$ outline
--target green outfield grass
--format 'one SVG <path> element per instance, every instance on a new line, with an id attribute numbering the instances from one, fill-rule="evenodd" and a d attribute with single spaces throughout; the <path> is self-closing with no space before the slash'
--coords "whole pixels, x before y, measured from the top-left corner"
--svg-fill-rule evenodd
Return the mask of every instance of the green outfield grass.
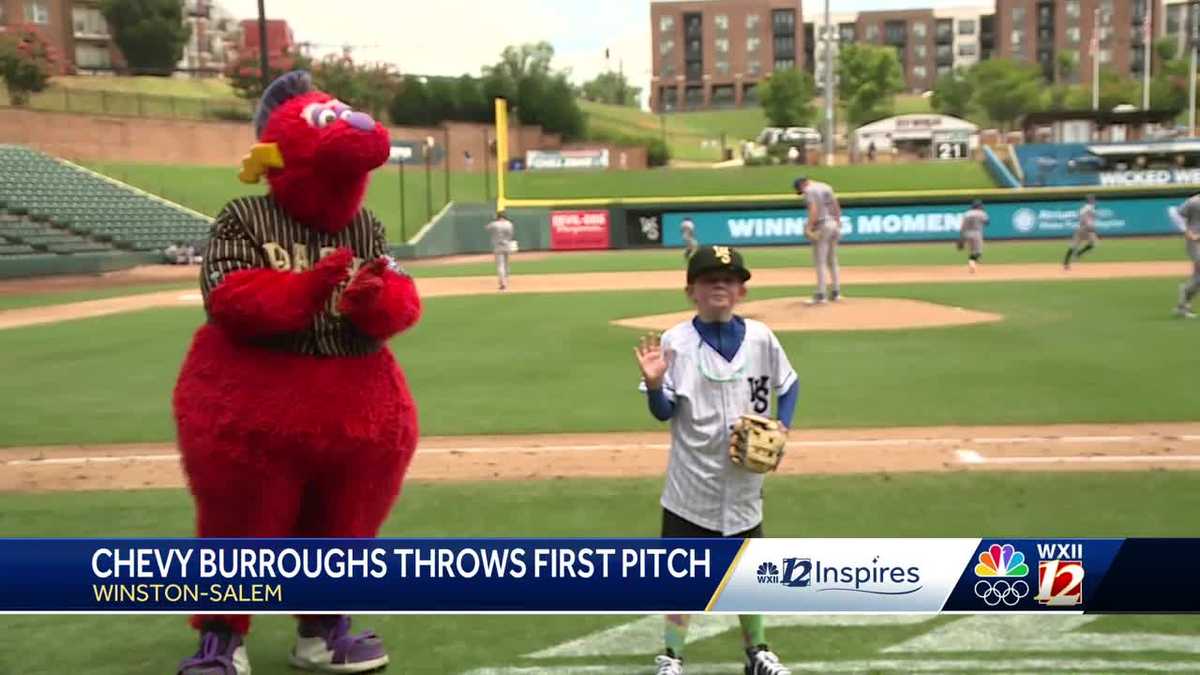
<path id="1" fill-rule="evenodd" d="M 175 283 L 120 286 L 85 290 L 67 291 L 49 291 L 15 295 L 0 295 L 0 311 L 30 307 L 55 305 L 169 290 L 176 289 L 182 291 L 198 289 L 199 268 L 197 268 L 197 282 L 190 284 Z"/>
<path id="2" fill-rule="evenodd" d="M 595 197 L 688 196 L 790 193 L 793 178 L 800 172 L 833 183 L 843 194 L 862 191 L 989 188 L 995 186 L 981 164 L 968 162 L 916 163 L 898 171 L 895 167 L 879 165 L 797 168 L 793 167 L 763 167 L 732 169 L 659 169 L 636 171 L 511 173 L 508 186 L 509 198 L 542 199 L 565 199 Z M 236 167 L 219 167 L 108 162 L 90 162 L 87 167 L 203 213 L 214 216 L 227 201 L 240 195 L 265 193 L 264 185 L 245 185 L 236 180 Z M 408 167 L 404 174 L 404 234 L 411 237 L 428 220 L 427 189 L 431 196 L 433 214 L 446 202 L 445 174 L 435 169 L 428 184 L 423 168 Z M 387 223 L 392 241 L 401 241 L 400 175 L 390 167 L 375 172 L 366 202 Z M 451 172 L 450 196 L 455 200 L 481 202 L 489 195 L 495 197 L 494 174 L 489 188 L 482 173 Z"/>
<path id="3" fill-rule="evenodd" d="M 683 269 L 682 249 L 630 249 L 626 250 L 585 253 L 556 253 L 546 257 L 525 259 L 521 254 L 513 255 L 510 261 L 512 275 L 566 273 L 644 271 Z M 839 250 L 839 262 L 844 266 L 924 265 L 961 265 L 966 258 L 949 242 L 914 244 L 874 244 L 842 245 Z M 1106 239 L 1075 266 L 1085 266 L 1091 262 L 1180 261 L 1182 276 L 1186 273 L 1187 258 L 1180 237 Z M 1066 240 L 987 242 L 983 261 L 985 266 L 1015 263 L 1060 263 L 1068 245 Z M 812 267 L 811 248 L 806 246 L 759 246 L 740 248 L 750 269 L 800 267 Z M 416 277 L 441 277 L 491 275 L 495 273 L 494 262 L 447 264 L 414 264 L 407 269 Z"/>
<path id="4" fill-rule="evenodd" d="M 1020 537 L 1193 536 L 1200 502 L 1195 472 L 1101 473 L 1054 473 L 971 473 L 794 477 L 772 476 L 766 484 L 767 534 L 778 537 L 975 537 L 981 534 Z M 397 537 L 531 536 L 656 536 L 661 478 L 646 479 L 542 481 L 408 485 L 381 535 Z M 648 672 L 652 653 L 567 659 L 530 659 L 524 655 L 635 619 L 616 616 L 360 616 L 357 625 L 373 627 L 390 646 L 394 671 L 445 674 L 502 666 L 608 666 L 611 672 Z M 93 674 L 98 675 L 148 675 L 168 672 L 196 647 L 182 617 L 0 616 L 0 672 L 27 675 Z M 192 505 L 183 490 L 30 494 L 0 494 L 0 512 L 6 513 L 0 536 L 186 536 L 192 532 Z M 1067 634 L 1053 655 L 989 650 L 970 654 L 884 654 L 881 650 L 955 622 L 980 621 L 963 617 L 939 617 L 913 624 L 853 628 L 775 627 L 785 619 L 769 617 L 767 638 L 787 662 L 828 662 L 885 658 L 927 662 L 947 658 L 999 659 L 1036 657 L 1072 660 L 1084 658 L 1131 659 L 1200 669 L 1195 654 L 1079 652 Z M 1147 633 L 1200 637 L 1200 620 L 1195 617 L 1110 617 L 1088 624 L 1087 631 L 1106 633 L 1114 645 L 1136 643 Z M 256 675 L 283 675 L 294 623 L 288 616 L 259 617 L 247 644 Z M 691 644 L 687 655 L 690 663 L 735 663 L 738 648 L 735 633 L 729 632 Z"/>
<path id="5" fill-rule="evenodd" d="M 797 425 L 830 427 L 1193 420 L 1193 375 L 1180 361 L 1193 350 L 1197 325 L 1169 317 L 1176 293 L 1176 279 L 854 287 L 853 296 L 912 298 L 1001 313 L 1003 322 L 965 327 L 877 332 L 790 333 L 780 336 L 803 382 Z M 635 388 L 638 374 L 629 352 L 638 331 L 609 325 L 611 319 L 683 310 L 687 302 L 679 291 L 624 292 L 436 298 L 428 300 L 422 325 L 392 343 L 419 403 L 424 434 L 488 434 L 664 428 L 649 416 Z M 170 392 L 191 334 L 203 315 L 194 309 L 162 310 L 0 331 L 0 398 L 8 402 L 8 414 L 0 418 L 0 442 L 7 445 L 160 441 L 171 439 Z M 750 298 L 808 295 L 811 287 L 755 289 Z M 521 358 L 534 349 L 538 359 Z"/>

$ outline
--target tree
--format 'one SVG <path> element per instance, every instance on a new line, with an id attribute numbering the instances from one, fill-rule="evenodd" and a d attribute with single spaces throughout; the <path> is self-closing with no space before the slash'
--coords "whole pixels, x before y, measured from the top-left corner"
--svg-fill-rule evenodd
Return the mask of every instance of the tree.
<path id="1" fill-rule="evenodd" d="M 771 125 L 783 127 L 810 125 L 816 113 L 813 101 L 815 86 L 813 79 L 808 73 L 793 69 L 774 71 L 759 87 L 759 97 L 765 114 Z"/>
<path id="2" fill-rule="evenodd" d="M 971 100 L 974 93 L 974 84 L 963 70 L 956 70 L 937 78 L 931 100 L 931 105 L 934 110 L 943 114 L 964 118 L 968 115 L 971 105 Z"/>
<path id="3" fill-rule="evenodd" d="M 1100 71 L 1099 110 L 1111 110 L 1115 107 L 1123 104 L 1140 105 L 1141 99 L 1141 83 L 1129 77 L 1124 77 L 1108 67 L 1102 67 Z M 1069 107 L 1075 109 L 1091 109 L 1093 96 L 1091 84 L 1089 84 L 1074 88 L 1068 99 Z"/>
<path id="4" fill-rule="evenodd" d="M 259 53 L 251 51 L 243 55 L 227 67 L 226 74 L 231 86 L 239 97 L 255 102 L 262 96 L 263 90 L 260 67 Z M 291 70 L 312 68 L 310 60 L 302 56 L 285 55 L 269 56 L 268 69 L 269 80 L 273 80 Z"/>
<path id="5" fill-rule="evenodd" d="M 390 104 L 399 88 L 400 78 L 394 69 L 386 64 L 376 64 L 360 68 L 358 75 L 360 82 L 358 97 L 355 101 L 356 105 L 363 110 L 368 112 L 377 120 L 382 120 L 388 111 Z"/>
<path id="6" fill-rule="evenodd" d="M 491 121 L 493 114 L 491 102 L 484 95 L 481 81 L 468 75 L 463 74 L 455 83 L 455 98 L 461 121 L 486 123 Z"/>
<path id="7" fill-rule="evenodd" d="M 550 67 L 554 52 L 550 43 L 540 43 L 506 47 L 497 63 L 484 68 L 483 90 L 488 99 L 498 96 L 505 97 L 510 107 L 515 107 L 518 121 L 523 124 L 540 124 L 545 131 L 560 133 L 568 140 L 581 137 L 585 130 L 585 119 L 577 100 L 577 93 L 567 78 L 566 73 L 554 73 Z"/>
<path id="8" fill-rule="evenodd" d="M 1001 124 L 1007 129 L 1023 114 L 1039 109 L 1044 80 L 1040 68 L 1036 65 L 1003 58 L 994 58 L 977 63 L 969 72 L 975 91 L 971 102 L 984 111 L 992 122 Z"/>
<path id="9" fill-rule="evenodd" d="M 582 95 L 585 100 L 607 104 L 638 107 L 642 88 L 631 86 L 623 73 L 609 71 L 600 74 L 592 80 L 583 84 L 582 89 Z"/>
<path id="10" fill-rule="evenodd" d="M 851 44 L 839 52 L 838 74 L 840 79 L 840 99 L 846 107 L 848 123 L 853 127 L 887 116 L 891 113 L 894 95 L 902 90 L 904 83 L 895 48 L 868 44 Z"/>
<path id="11" fill-rule="evenodd" d="M 359 69 L 348 55 L 328 55 L 312 66 L 312 73 L 314 86 L 347 104 L 352 106 L 356 105 L 363 94 L 363 82 L 359 75 Z"/>
<path id="12" fill-rule="evenodd" d="M 448 78 L 438 77 L 428 79 L 427 86 L 431 119 L 436 123 L 447 120 L 462 120 L 456 98 L 455 82 Z"/>
<path id="13" fill-rule="evenodd" d="M 1058 84 L 1067 84 L 1072 81 L 1078 68 L 1079 62 L 1078 54 L 1076 51 L 1067 49 L 1060 52 L 1055 56 L 1055 82 Z"/>
<path id="14" fill-rule="evenodd" d="M 56 66 L 57 56 L 53 49 L 33 27 L 20 25 L 11 27 L 10 31 L 0 36 L 0 76 L 4 79 L 11 104 L 15 106 L 27 105 L 31 94 L 44 90 L 47 85 Z"/>
<path id="15" fill-rule="evenodd" d="M 183 22 L 183 4 L 177 0 L 102 0 L 101 11 L 111 26 L 115 43 L 119 46 L 131 70 L 136 74 L 168 76 L 173 73 L 182 55 L 184 46 L 190 36 L 190 27 Z"/>
<path id="16" fill-rule="evenodd" d="M 389 113 L 393 124 L 405 126 L 424 126 L 433 123 L 431 111 L 429 92 L 424 82 L 416 76 L 409 75 L 404 77 L 389 107 Z"/>

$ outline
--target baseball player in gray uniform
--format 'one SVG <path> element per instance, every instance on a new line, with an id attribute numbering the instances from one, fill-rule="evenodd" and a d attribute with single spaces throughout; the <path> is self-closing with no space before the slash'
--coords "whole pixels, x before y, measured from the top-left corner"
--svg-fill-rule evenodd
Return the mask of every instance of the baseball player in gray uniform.
<path id="1" fill-rule="evenodd" d="M 696 316 L 678 324 L 659 337 L 651 335 L 634 348 L 651 414 L 657 419 L 670 422 L 670 447 L 666 481 L 661 497 L 663 538 L 762 537 L 764 474 L 750 471 L 730 461 L 731 426 L 744 414 L 769 415 L 773 397 L 779 421 L 785 429 L 791 425 L 799 390 L 798 378 L 777 338 L 765 324 L 733 314 L 735 305 L 744 298 L 750 273 L 737 250 L 724 246 L 703 246 L 689 259 L 686 292 L 698 310 Z M 767 647 L 762 615 L 742 615 L 741 619 L 746 675 L 790 675 L 789 671 Z M 665 622 L 665 653 L 656 657 L 656 675 L 682 675 L 689 616 L 670 615 Z"/>
<path id="2" fill-rule="evenodd" d="M 984 228 L 989 224 L 989 218 L 980 200 L 974 200 L 970 209 L 964 213 L 961 221 L 960 236 L 958 247 L 961 251 L 964 247 L 968 250 L 968 268 L 971 273 L 975 273 L 978 263 L 982 256 L 984 239 Z"/>
<path id="3" fill-rule="evenodd" d="M 1098 240 L 1096 229 L 1096 200 L 1095 195 L 1088 194 L 1086 203 L 1079 209 L 1079 225 L 1075 232 L 1070 246 L 1064 258 L 1063 265 L 1065 271 L 1070 271 L 1072 258 L 1077 260 L 1094 248 Z"/>
<path id="4" fill-rule="evenodd" d="M 1186 249 L 1193 266 L 1191 278 L 1180 286 L 1178 303 L 1175 309 L 1175 315 L 1186 318 L 1196 318 L 1196 313 L 1192 310 L 1191 301 L 1200 290 L 1200 194 L 1188 198 L 1180 207 L 1172 207 L 1169 211 L 1170 216 L 1185 237 Z"/>
<path id="5" fill-rule="evenodd" d="M 513 223 L 508 220 L 504 211 L 496 213 L 496 219 L 488 223 L 484 228 L 489 232 L 495 258 L 500 291 L 505 291 L 508 285 L 509 269 L 509 257 L 512 251 L 514 231 Z"/>
<path id="6" fill-rule="evenodd" d="M 841 231 L 841 207 L 832 188 L 827 184 L 801 176 L 794 181 L 795 192 L 804 197 L 807 212 L 806 235 L 812 244 L 813 254 L 817 277 L 817 289 L 811 304 L 822 304 L 828 299 L 837 302 L 841 297 L 839 275 L 840 271 L 837 254 Z M 826 295 L 826 271 L 830 274 L 832 290 L 830 295 Z"/>
<path id="7" fill-rule="evenodd" d="M 690 259 L 697 250 L 699 246 L 695 236 L 695 223 L 689 218 L 684 218 L 680 224 L 681 236 L 685 244 L 684 256 L 685 260 Z"/>

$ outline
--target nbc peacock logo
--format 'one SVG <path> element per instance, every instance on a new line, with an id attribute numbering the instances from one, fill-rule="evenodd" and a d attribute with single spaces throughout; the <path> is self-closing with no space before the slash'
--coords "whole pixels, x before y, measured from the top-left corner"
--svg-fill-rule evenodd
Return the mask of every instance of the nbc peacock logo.
<path id="1" fill-rule="evenodd" d="M 777 565 L 772 562 L 763 562 L 757 567 L 756 572 L 757 581 L 761 584 L 779 584 L 779 569 Z"/>
<path id="2" fill-rule="evenodd" d="M 1025 562 L 1025 555 L 1010 544 L 994 544 L 979 554 L 978 563 L 975 567 L 975 574 L 979 579 L 974 586 L 974 594 L 989 607 L 1016 607 L 1030 592 L 1029 584 L 1023 578 L 1029 574 L 1029 567 Z"/>
<path id="3" fill-rule="evenodd" d="M 975 567 L 975 573 L 977 577 L 1023 577 L 1029 574 L 1029 568 L 1025 561 L 1024 553 L 1016 550 L 1012 544 L 993 544 L 979 555 L 979 562 Z"/>

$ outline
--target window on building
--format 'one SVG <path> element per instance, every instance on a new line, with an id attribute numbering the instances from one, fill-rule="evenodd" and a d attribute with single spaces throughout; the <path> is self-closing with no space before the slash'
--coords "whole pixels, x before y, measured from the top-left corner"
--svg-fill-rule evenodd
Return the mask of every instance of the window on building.
<path id="1" fill-rule="evenodd" d="M 774 52 L 776 55 L 787 54 L 795 54 L 795 38 L 792 36 L 774 36 L 773 41 Z"/>
<path id="2" fill-rule="evenodd" d="M 773 70 L 778 71 L 794 69 L 796 64 L 794 59 L 783 58 L 774 60 Z"/>
<path id="3" fill-rule="evenodd" d="M 111 58 L 108 49 L 94 45 L 83 43 L 78 43 L 75 48 L 75 63 L 78 68 L 90 70 L 99 69 L 111 69 Z"/>
<path id="4" fill-rule="evenodd" d="M 1010 39 L 1010 44 L 1013 50 L 1018 52 L 1023 51 L 1023 48 L 1025 31 L 1021 29 L 1012 29 Z"/>
<path id="5" fill-rule="evenodd" d="M 660 32 L 666 33 L 674 31 L 675 25 L 675 17 L 672 15 L 664 15 L 660 17 L 659 26 Z"/>
<path id="6" fill-rule="evenodd" d="M 841 42 L 851 43 L 855 41 L 856 37 L 856 29 L 854 24 L 843 23 L 839 26 L 840 38 Z"/>
<path id="7" fill-rule="evenodd" d="M 758 98 L 757 83 L 743 83 L 743 103 L 749 104 L 750 103 L 757 103 L 759 99 Z"/>
<path id="8" fill-rule="evenodd" d="M 704 90 L 703 86 L 693 85 L 688 85 L 685 90 L 685 106 L 690 109 L 703 107 L 704 103 Z"/>
<path id="9" fill-rule="evenodd" d="M 795 11 L 790 9 L 772 10 L 772 29 L 775 34 L 790 34 L 795 32 Z"/>
<path id="10" fill-rule="evenodd" d="M 703 72 L 702 62 L 698 61 L 688 61 L 685 65 L 685 76 L 688 81 L 698 81 L 702 80 Z"/>
<path id="11" fill-rule="evenodd" d="M 688 57 L 699 56 L 702 52 L 702 47 L 700 39 L 689 39 L 686 44 L 686 50 Z"/>
<path id="12" fill-rule="evenodd" d="M 670 78 L 674 77 L 676 73 L 675 68 L 675 64 L 672 62 L 663 62 L 661 69 L 661 74 L 664 79 Z"/>
<path id="13" fill-rule="evenodd" d="M 667 56 L 673 52 L 675 45 L 674 39 L 663 39 L 659 44 L 660 55 Z"/>
<path id="14" fill-rule="evenodd" d="M 24 7 L 25 21 L 31 23 L 44 25 L 49 23 L 49 12 L 48 3 L 44 0 L 27 0 Z"/>
<path id="15" fill-rule="evenodd" d="M 1080 0 L 1066 0 L 1065 5 L 1065 14 L 1068 19 L 1077 20 L 1080 16 Z"/>
<path id="16" fill-rule="evenodd" d="M 1101 20 L 1101 24 L 1107 26 L 1112 24 L 1113 19 L 1114 5 L 1113 0 L 1100 0 Z"/>
<path id="17" fill-rule="evenodd" d="M 723 14 L 714 15 L 714 28 L 717 33 L 723 33 L 727 31 L 729 26 L 729 20 L 727 15 Z"/>
<path id="18" fill-rule="evenodd" d="M 717 85 L 712 88 L 710 101 L 712 105 L 733 105 L 735 101 L 735 94 L 734 85 L 729 84 L 727 85 Z"/>
<path id="19" fill-rule="evenodd" d="M 878 24 L 867 24 L 865 31 L 865 37 L 867 41 L 872 42 L 877 41 L 879 38 L 880 32 Z"/>
<path id="20" fill-rule="evenodd" d="M 1165 29 L 1167 34 L 1177 34 L 1181 31 L 1182 23 L 1182 16 L 1185 6 L 1183 5 L 1170 5 L 1166 7 L 1166 16 Z"/>
<path id="21" fill-rule="evenodd" d="M 109 36 L 107 22 L 98 8 L 75 6 L 72 11 L 74 35 L 83 36 Z"/>
<path id="22" fill-rule="evenodd" d="M 927 51 L 925 43 L 919 43 L 913 46 L 913 51 L 914 59 L 920 61 L 924 61 L 927 56 Z"/>
<path id="23" fill-rule="evenodd" d="M 927 75 L 927 68 L 923 65 L 917 65 L 912 68 L 912 75 L 914 79 L 919 80 L 924 80 Z"/>
<path id="24" fill-rule="evenodd" d="M 958 35 L 975 35 L 977 28 L 977 23 L 974 19 L 958 20 Z"/>
<path id="25" fill-rule="evenodd" d="M 1099 52 L 1099 59 L 1101 64 L 1106 64 L 1112 62 L 1112 51 L 1109 49 L 1101 49 Z"/>
<path id="26" fill-rule="evenodd" d="M 1068 44 L 1073 45 L 1078 45 L 1081 40 L 1081 29 L 1077 26 L 1072 26 L 1065 29 L 1065 34 Z"/>
<path id="27" fill-rule="evenodd" d="M 912 33 L 914 38 L 918 40 L 925 40 L 927 33 L 927 26 L 925 22 L 921 21 L 915 21 L 912 25 Z"/>
<path id="28" fill-rule="evenodd" d="M 746 15 L 745 23 L 747 32 L 756 32 L 758 28 L 760 19 L 759 15 L 755 13 L 751 13 Z"/>
<path id="29" fill-rule="evenodd" d="M 1023 25 L 1025 20 L 1025 7 L 1013 7 L 1011 10 L 1011 23 L 1015 26 Z"/>
<path id="30" fill-rule="evenodd" d="M 949 75 L 953 72 L 953 67 L 948 65 L 937 66 L 937 74 L 939 78 L 944 76 Z"/>
<path id="31" fill-rule="evenodd" d="M 892 44 L 903 44 L 907 41 L 906 34 L 906 29 L 905 22 L 901 21 L 890 21 L 885 24 L 885 42 Z"/>
<path id="32" fill-rule="evenodd" d="M 720 76 L 728 76 L 731 70 L 730 63 L 727 59 L 722 59 L 718 58 L 714 63 L 715 73 Z"/>
<path id="33" fill-rule="evenodd" d="M 977 45 L 973 43 L 961 43 L 958 48 L 958 55 L 961 57 L 973 57 L 977 56 Z"/>
<path id="34" fill-rule="evenodd" d="M 760 47 L 761 43 L 761 39 L 757 36 L 747 37 L 746 47 L 746 51 L 751 54 L 756 53 Z"/>
<path id="35" fill-rule="evenodd" d="M 714 50 L 718 57 L 729 54 L 730 49 L 730 42 L 728 38 L 718 38 L 714 40 Z"/>
<path id="36" fill-rule="evenodd" d="M 673 86 L 665 86 L 659 88 L 659 103 L 661 110 L 669 112 L 675 110 L 677 106 L 677 89 Z"/>

